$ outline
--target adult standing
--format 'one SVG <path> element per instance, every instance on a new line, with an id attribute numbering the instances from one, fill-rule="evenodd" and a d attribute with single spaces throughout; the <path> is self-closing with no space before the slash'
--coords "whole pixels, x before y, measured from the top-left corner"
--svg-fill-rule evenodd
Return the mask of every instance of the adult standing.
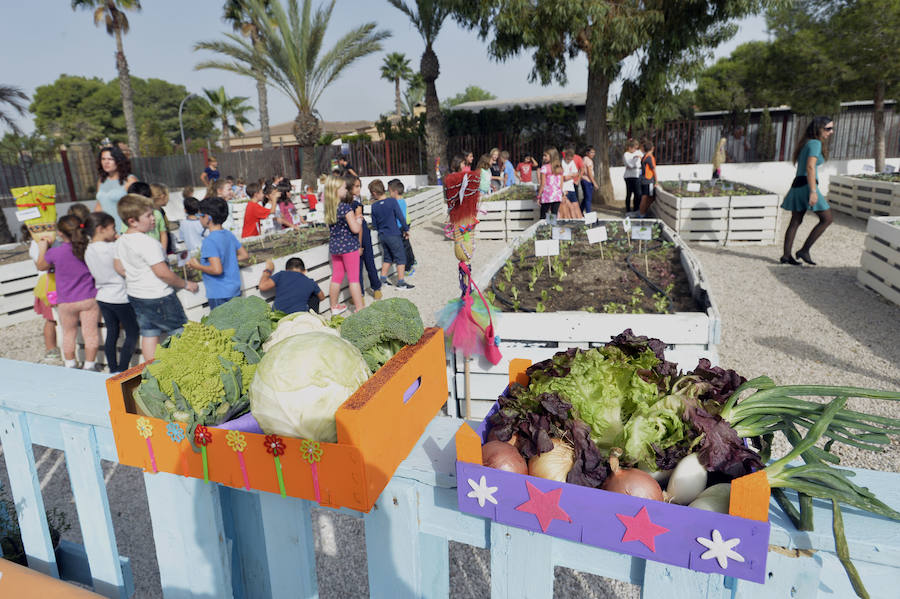
<path id="1" fill-rule="evenodd" d="M 834 126 L 831 117 L 817 116 L 808 125 L 804 137 L 799 140 L 793 156 L 798 168 L 792 185 L 782 204 L 782 208 L 791 211 L 791 219 L 786 229 L 781 263 L 796 265 L 800 264 L 792 255 L 792 247 L 796 233 L 807 211 L 812 210 L 820 220 L 814 227 L 800 250 L 796 253 L 796 257 L 811 265 L 816 265 L 810 255 L 811 247 L 833 221 L 833 215 L 825 198 L 819 189 L 817 173 L 818 168 L 827 158 L 827 142 L 833 134 Z"/>
<path id="2" fill-rule="evenodd" d="M 208 163 L 200 177 L 206 187 L 210 188 L 217 182 L 220 177 L 220 173 L 218 169 L 218 160 L 213 156 L 209 156 Z"/>
<path id="3" fill-rule="evenodd" d="M 596 183 L 594 175 L 594 168 L 593 159 L 596 153 L 593 146 L 588 146 L 585 151 L 583 161 L 581 184 L 584 197 L 582 208 L 584 213 L 592 212 L 592 198 Z"/>
<path id="4" fill-rule="evenodd" d="M 726 156 L 725 147 L 727 139 L 723 137 L 719 141 L 716 150 L 714 154 L 712 166 L 713 166 L 712 179 L 721 179 L 721 166 L 726 160 Z"/>
<path id="5" fill-rule="evenodd" d="M 636 216 L 642 195 L 640 178 L 641 172 L 641 163 L 643 155 L 640 149 L 640 145 L 637 140 L 631 138 L 626 141 L 625 146 L 626 150 L 623 155 L 624 165 L 624 178 L 626 190 L 625 205 L 626 216 Z"/>
<path id="6" fill-rule="evenodd" d="M 123 229 L 122 222 L 117 210 L 118 202 L 126 193 L 129 186 L 138 180 L 131 172 L 131 162 L 119 147 L 115 146 L 103 147 L 98 156 L 97 166 L 99 175 L 97 186 L 96 201 L 94 210 L 98 212 L 106 212 L 114 217 L 116 224 L 116 232 Z"/>

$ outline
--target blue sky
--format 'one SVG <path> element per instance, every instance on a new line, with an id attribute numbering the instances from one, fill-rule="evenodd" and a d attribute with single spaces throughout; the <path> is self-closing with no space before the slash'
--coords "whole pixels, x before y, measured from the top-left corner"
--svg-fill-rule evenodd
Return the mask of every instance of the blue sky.
<path id="1" fill-rule="evenodd" d="M 90 11 L 71 11 L 69 0 L 30 0 L 26 2 L 6 2 L 3 8 L 5 57 L 0 82 L 17 86 L 31 96 L 37 86 L 53 82 L 61 73 L 101 78 L 106 81 L 116 78 L 114 39 L 100 27 L 94 27 Z M 257 105 L 254 81 L 214 70 L 194 71 L 193 66 L 211 55 L 192 51 L 195 41 L 219 39 L 230 28 L 221 19 L 222 2 L 213 0 L 144 0 L 142 12 L 129 14 L 131 30 L 123 42 L 132 75 L 143 78 L 154 77 L 185 85 L 188 90 L 199 94 L 202 89 L 224 85 L 228 94 L 248 96 L 252 105 Z M 500 64 L 487 59 L 487 44 L 448 19 L 434 46 L 442 67 L 437 86 L 440 99 L 457 94 L 472 84 L 483 88 L 502 98 L 585 91 L 587 69 L 584 57 L 570 61 L 568 67 L 569 81 L 566 86 L 529 84 L 527 78 L 531 62 L 529 53 Z M 325 120 L 377 119 L 379 114 L 393 110 L 393 84 L 379 78 L 378 71 L 384 52 L 355 62 L 323 96 L 317 108 Z M 383 0 L 338 0 L 332 16 L 326 48 L 349 29 L 371 20 L 394 34 L 383 43 L 385 52 L 397 51 L 407 54 L 416 69 L 425 45 L 406 17 Z M 739 35 L 716 50 L 715 56 L 727 56 L 739 42 L 766 38 L 764 17 L 753 17 L 741 21 Z M 292 104 L 279 91 L 269 87 L 270 123 L 291 121 L 296 114 Z M 26 133 L 34 130 L 30 115 L 17 122 Z M 251 129 L 259 125 L 253 112 Z"/>

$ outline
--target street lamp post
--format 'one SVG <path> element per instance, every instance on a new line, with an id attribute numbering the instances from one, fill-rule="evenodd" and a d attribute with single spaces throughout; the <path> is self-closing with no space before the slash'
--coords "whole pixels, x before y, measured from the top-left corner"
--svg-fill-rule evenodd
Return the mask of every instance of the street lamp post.
<path id="1" fill-rule="evenodd" d="M 190 172 L 190 180 L 193 185 L 193 172 L 192 161 L 186 146 L 183 126 L 182 117 L 182 112 L 184 104 L 190 97 L 196 97 L 196 94 L 190 93 L 180 102 L 178 115 L 183 151 L 188 160 Z"/>

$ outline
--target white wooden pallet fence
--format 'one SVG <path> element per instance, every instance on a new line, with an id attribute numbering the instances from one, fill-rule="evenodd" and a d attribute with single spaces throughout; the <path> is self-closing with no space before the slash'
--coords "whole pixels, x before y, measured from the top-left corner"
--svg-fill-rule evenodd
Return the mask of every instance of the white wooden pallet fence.
<path id="1" fill-rule="evenodd" d="M 776 194 L 711 196 L 705 197 L 682 197 L 664 189 L 657 189 L 657 200 L 651 205 L 654 214 L 680 235 L 685 241 L 704 242 L 730 246 L 745 245 L 767 245 L 775 242 L 780 200 Z"/>
<path id="2" fill-rule="evenodd" d="M 829 191 L 827 199 L 833 209 L 860 218 L 867 219 L 871 216 L 900 216 L 900 183 L 867 179 L 845 175 L 832 175 L 829 180 Z"/>
<path id="3" fill-rule="evenodd" d="M 514 199 L 505 199 L 505 196 L 510 195 L 513 189 L 526 187 L 536 194 L 536 186 L 532 184 L 521 184 L 505 188 L 490 195 L 489 200 L 482 201 L 479 205 L 478 226 L 475 231 L 476 239 L 510 241 L 537 221 L 540 212 L 539 207 L 535 199 L 518 200 Z"/>
<path id="4" fill-rule="evenodd" d="M 864 286 L 874 291 L 900 307 L 900 217 L 873 217 L 868 218 L 867 232 L 858 275 L 858 282 Z"/>

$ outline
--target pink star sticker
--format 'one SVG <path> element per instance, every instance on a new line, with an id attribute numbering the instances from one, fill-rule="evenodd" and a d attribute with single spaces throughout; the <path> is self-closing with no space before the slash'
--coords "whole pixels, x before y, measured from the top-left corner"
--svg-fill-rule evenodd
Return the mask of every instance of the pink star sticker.
<path id="1" fill-rule="evenodd" d="M 641 542 L 652 551 L 655 552 L 655 537 L 670 530 L 654 523 L 650 520 L 646 507 L 643 507 L 634 517 L 621 514 L 616 514 L 617 518 L 625 525 L 626 529 L 621 541 L 623 543 L 637 540 Z"/>
<path id="2" fill-rule="evenodd" d="M 562 491 L 562 487 L 543 493 L 528 481 L 526 481 L 526 485 L 529 495 L 529 500 L 515 508 L 516 510 L 531 513 L 537 517 L 543 532 L 546 532 L 553 519 L 558 519 L 562 521 L 571 523 L 571 519 L 565 511 L 560 508 L 558 504 Z"/>

